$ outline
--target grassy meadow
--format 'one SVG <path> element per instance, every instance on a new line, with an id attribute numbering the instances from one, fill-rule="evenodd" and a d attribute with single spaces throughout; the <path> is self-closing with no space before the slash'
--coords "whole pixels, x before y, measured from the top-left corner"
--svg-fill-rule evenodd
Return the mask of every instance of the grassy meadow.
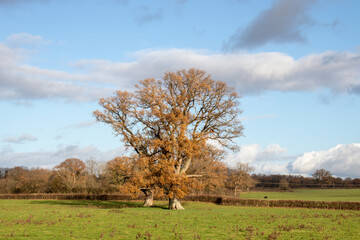
<path id="1" fill-rule="evenodd" d="M 266 195 L 268 199 L 277 200 L 281 199 L 286 200 L 299 200 L 322 201 L 360 201 L 360 189 L 299 189 L 292 192 L 244 192 L 240 193 L 239 197 L 245 199 L 263 199 Z"/>
<path id="2" fill-rule="evenodd" d="M 167 202 L 156 202 L 157 207 L 147 208 L 141 208 L 142 202 L 96 201 L 42 200 L 0 200 L 0 239 L 360 239 L 360 211 L 306 209 L 221 206 L 209 203 L 183 202 L 186 211 L 171 211 L 166 209 Z"/>

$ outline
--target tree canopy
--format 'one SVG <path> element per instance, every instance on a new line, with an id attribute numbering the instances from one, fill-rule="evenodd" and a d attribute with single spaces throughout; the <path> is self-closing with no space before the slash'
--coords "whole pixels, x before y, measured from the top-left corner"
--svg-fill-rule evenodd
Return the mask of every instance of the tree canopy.
<path id="1" fill-rule="evenodd" d="M 324 169 L 317 169 L 312 175 L 312 176 L 316 181 L 317 182 L 321 184 L 331 184 L 333 179 L 331 172 Z"/>
<path id="2" fill-rule="evenodd" d="M 111 125 L 115 133 L 122 137 L 125 146 L 132 148 L 137 155 L 137 159 L 142 162 L 141 166 L 148 170 L 148 177 L 153 180 L 143 187 L 161 188 L 169 198 L 170 202 L 187 194 L 187 187 L 190 182 L 186 174 L 192 162 L 209 140 L 216 141 L 223 146 L 234 151 L 237 147 L 233 140 L 242 135 L 243 127 L 238 119 L 238 115 L 242 112 L 239 106 L 239 97 L 235 90 L 221 81 L 214 81 L 206 72 L 195 69 L 190 69 L 173 72 L 166 72 L 161 80 L 157 80 L 153 78 L 142 80 L 135 86 L 135 92 L 118 91 L 111 97 L 100 99 L 99 103 L 103 110 L 94 111 L 94 115 L 98 121 Z"/>

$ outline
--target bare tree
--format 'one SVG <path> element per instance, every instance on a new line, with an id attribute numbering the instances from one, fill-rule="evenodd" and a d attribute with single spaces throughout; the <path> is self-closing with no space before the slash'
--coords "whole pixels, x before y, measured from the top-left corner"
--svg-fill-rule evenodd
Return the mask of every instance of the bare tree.
<path id="1" fill-rule="evenodd" d="M 55 173 L 67 190 L 70 192 L 78 191 L 82 191 L 82 189 L 85 185 L 85 172 L 86 166 L 84 162 L 77 158 L 69 158 L 64 161 L 58 165 L 54 167 Z"/>
<path id="2" fill-rule="evenodd" d="M 105 181 L 104 183 L 105 177 L 104 179 L 105 164 L 103 163 L 98 162 L 92 159 L 88 159 L 90 160 L 86 160 L 85 164 L 86 168 L 85 167 L 86 176 L 85 183 L 86 187 L 86 191 L 89 193 L 93 193 L 97 194 L 102 193 L 106 191 L 106 189 L 104 189 L 104 184 L 106 185 Z"/>
<path id="3" fill-rule="evenodd" d="M 279 184 L 280 191 L 281 190 L 287 190 L 291 187 L 289 187 L 289 182 L 285 179 L 287 178 L 281 178 Z"/>
<path id="4" fill-rule="evenodd" d="M 85 161 L 85 169 L 88 175 L 93 176 L 97 178 L 103 173 L 104 168 L 102 164 L 92 159 L 90 159 Z"/>
<path id="5" fill-rule="evenodd" d="M 321 184 L 321 188 L 322 187 L 326 184 L 331 184 L 332 182 L 333 177 L 330 171 L 328 171 L 324 169 L 317 169 L 312 175 L 312 176 L 315 180 L 317 183 Z"/>
<path id="6" fill-rule="evenodd" d="M 251 175 L 249 174 L 255 170 L 255 168 L 250 166 L 249 163 L 246 163 L 238 162 L 236 166 L 236 168 L 231 171 L 230 172 L 229 181 L 229 185 L 233 187 L 234 191 L 234 196 L 238 196 L 237 195 L 238 190 L 248 190 L 255 185 L 255 182 Z"/>

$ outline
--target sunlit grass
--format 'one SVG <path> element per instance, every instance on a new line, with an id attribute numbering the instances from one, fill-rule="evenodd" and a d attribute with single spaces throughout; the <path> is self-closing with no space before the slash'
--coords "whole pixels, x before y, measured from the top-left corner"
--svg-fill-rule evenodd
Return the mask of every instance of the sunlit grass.
<path id="1" fill-rule="evenodd" d="M 166 209 L 166 202 L 156 202 L 157 207 L 151 208 L 143 208 L 139 202 L 93 201 L 11 200 L 0 200 L 0 238 L 7 239 L 140 239 L 288 239 L 360 239 L 359 227 L 360 221 L 360 212 L 354 211 L 303 209 L 246 207 L 223 206 L 207 203 L 184 202 L 185 211 L 171 211 Z"/>
<path id="2" fill-rule="evenodd" d="M 240 198 L 249 199 L 264 199 L 265 196 L 267 196 L 267 199 L 271 199 L 275 200 L 279 199 L 290 200 L 300 200 L 323 201 L 360 201 L 360 189 L 299 189 L 292 192 L 246 192 L 240 193 Z"/>

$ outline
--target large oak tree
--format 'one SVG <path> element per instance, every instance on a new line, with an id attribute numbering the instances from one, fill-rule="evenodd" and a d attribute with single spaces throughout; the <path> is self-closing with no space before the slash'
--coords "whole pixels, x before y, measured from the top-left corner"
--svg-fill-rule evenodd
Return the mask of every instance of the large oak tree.
<path id="1" fill-rule="evenodd" d="M 132 148 L 137 155 L 142 167 L 147 168 L 148 176 L 151 180 L 148 187 L 160 189 L 169 197 L 169 209 L 183 209 L 178 199 L 187 194 L 189 185 L 191 181 L 187 175 L 187 171 L 199 152 L 206 144 L 207 140 L 214 140 L 223 146 L 235 150 L 234 139 L 242 135 L 243 128 L 237 116 L 242 112 L 239 106 L 239 97 L 235 90 L 221 81 L 215 81 L 203 71 L 195 69 L 190 69 L 173 72 L 166 72 L 161 80 L 151 78 L 140 81 L 134 92 L 118 91 L 111 97 L 100 99 L 99 103 L 103 110 L 93 112 L 97 120 L 111 125 L 116 134 L 121 137 L 126 146 Z"/>

